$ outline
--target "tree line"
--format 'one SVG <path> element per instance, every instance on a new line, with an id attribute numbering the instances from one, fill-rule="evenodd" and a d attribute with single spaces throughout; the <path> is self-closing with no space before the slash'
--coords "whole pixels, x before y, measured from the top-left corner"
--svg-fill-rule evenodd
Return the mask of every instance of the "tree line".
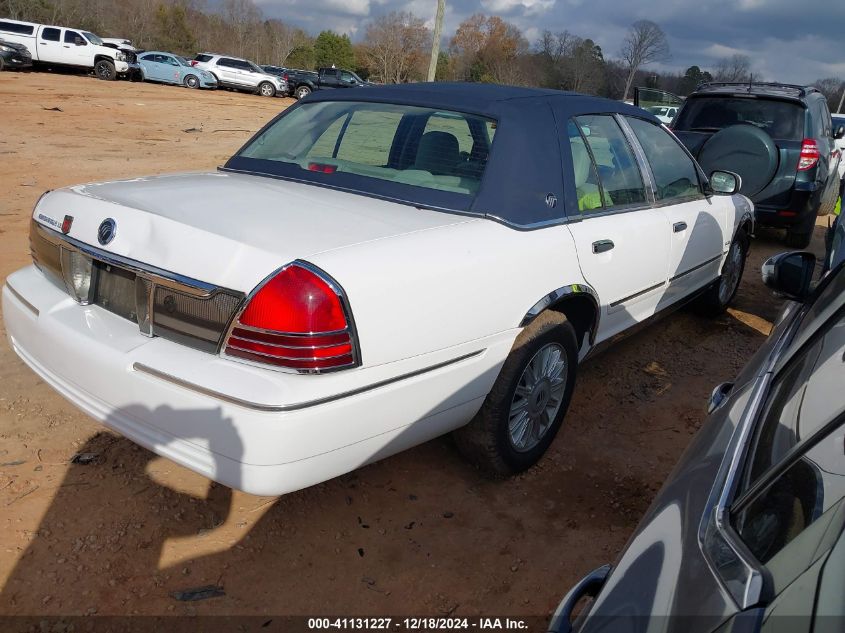
<path id="1" fill-rule="evenodd" d="M 335 65 L 356 71 L 360 76 L 382 83 L 400 83 L 426 79 L 433 36 L 424 19 L 409 12 L 393 12 L 368 21 L 361 41 L 353 43 L 347 35 L 325 30 L 315 36 L 280 19 L 267 18 L 253 0 L 222 0 L 212 11 L 203 0 L 136 0 L 121 2 L 110 0 L 0 0 L 0 17 L 76 26 L 102 35 L 129 38 L 138 48 L 166 50 L 190 56 L 202 51 L 212 51 L 250 59 L 258 63 L 306 69 Z M 635 84 L 687 95 L 702 81 L 736 81 L 763 80 L 748 56 L 736 54 L 725 58 L 709 69 L 691 65 L 684 73 L 653 70 L 653 64 L 670 60 L 669 44 L 660 26 L 646 19 L 632 24 L 618 50 L 607 53 L 593 40 L 567 31 L 544 31 L 535 42 L 529 42 L 518 27 L 497 16 L 478 13 L 464 20 L 451 37 L 446 38 L 437 61 L 436 80 L 489 82 L 557 88 L 617 99 L 630 98 Z M 832 111 L 836 111 L 844 86 L 841 78 L 821 78 L 814 83 L 828 97 Z"/>

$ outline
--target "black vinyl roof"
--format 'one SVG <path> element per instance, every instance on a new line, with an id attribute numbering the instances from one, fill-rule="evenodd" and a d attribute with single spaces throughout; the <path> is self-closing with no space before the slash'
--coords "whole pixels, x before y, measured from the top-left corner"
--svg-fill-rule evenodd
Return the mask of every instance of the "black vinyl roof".
<path id="1" fill-rule="evenodd" d="M 497 121 L 497 130 L 479 191 L 474 196 L 435 190 L 344 174 L 327 175 L 314 172 L 303 173 L 299 168 L 234 155 L 226 164 L 225 168 L 294 179 L 430 208 L 495 218 L 514 226 L 527 228 L 564 220 L 575 198 L 574 188 L 564 183 L 572 177 L 571 156 L 568 149 L 566 126 L 569 118 L 583 114 L 626 114 L 661 124 L 656 117 L 640 108 L 617 101 L 556 90 L 473 83 L 434 82 L 337 89 L 314 92 L 281 114 L 280 118 L 308 103 L 345 101 L 387 103 L 464 112 L 488 117 Z M 360 186 L 340 185 L 348 179 L 363 179 Z M 574 213 L 578 213 L 576 200 Z"/>

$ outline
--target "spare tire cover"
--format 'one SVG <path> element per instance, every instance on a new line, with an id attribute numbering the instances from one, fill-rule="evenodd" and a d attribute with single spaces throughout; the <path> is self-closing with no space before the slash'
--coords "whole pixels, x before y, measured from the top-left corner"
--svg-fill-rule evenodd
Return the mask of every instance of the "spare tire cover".
<path id="1" fill-rule="evenodd" d="M 778 166 L 778 148 L 767 132 L 751 124 L 737 124 L 721 130 L 706 141 L 699 152 L 698 161 L 705 173 L 709 175 L 714 170 L 730 171 L 739 174 L 742 180 L 741 194 L 751 197 L 763 190 L 771 181 L 775 174 Z"/>

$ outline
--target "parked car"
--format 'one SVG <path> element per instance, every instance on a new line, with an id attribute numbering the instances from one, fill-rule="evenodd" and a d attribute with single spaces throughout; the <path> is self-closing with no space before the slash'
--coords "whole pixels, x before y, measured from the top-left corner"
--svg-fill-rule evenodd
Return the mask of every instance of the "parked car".
<path id="1" fill-rule="evenodd" d="M 210 53 L 203 53 L 198 55 L 189 63 L 196 68 L 210 72 L 216 79 L 219 86 L 236 90 L 253 92 L 268 97 L 273 97 L 279 94 L 284 97 L 288 91 L 288 86 L 284 79 L 264 72 L 252 62 L 247 60 Z"/>
<path id="2" fill-rule="evenodd" d="M 44 194 L 34 209 L 31 231 L 34 264 L 8 276 L 3 292 L 3 316 L 12 346 L 30 367 L 86 413 L 152 450 L 226 485 L 258 494 L 281 494 L 320 482 L 453 430 L 464 455 L 487 472 L 501 475 L 524 471 L 541 458 L 563 422 L 581 359 L 637 326 L 690 301 L 708 315 L 723 311 L 737 292 L 753 227 L 753 206 L 737 190 L 737 176 L 715 170 L 708 179 L 676 138 L 645 111 L 616 102 L 554 91 L 489 85 L 440 83 L 377 87 L 360 91 L 321 91 L 279 114 L 215 173 L 161 176 L 64 188 Z"/>
<path id="3" fill-rule="evenodd" d="M 7 19 L 2 19 L 0 23 L 0 37 L 6 41 L 25 45 L 31 54 L 33 62 L 38 64 L 71 66 L 91 69 L 99 79 L 114 80 L 120 75 L 131 75 L 139 71 L 134 54 L 105 46 L 100 38 L 94 34 L 80 29 L 73 29 L 60 26 L 52 26 Z"/>
<path id="4" fill-rule="evenodd" d="M 0 72 L 9 69 L 17 69 L 30 68 L 33 64 L 31 55 L 27 47 L 21 44 L 10 42 L 0 39 Z"/>
<path id="5" fill-rule="evenodd" d="M 668 633 L 841 631 L 845 615 L 842 584 L 845 577 L 845 456 L 845 397 L 842 392 L 845 345 L 845 261 L 840 259 L 814 291 L 810 287 L 816 258 L 804 251 L 773 256 L 763 267 L 764 282 L 789 300 L 770 337 L 734 381 L 717 386 L 709 402 L 710 416 L 655 499 L 613 567 L 607 565 L 588 574 L 562 601 L 548 630 L 556 633 L 659 630 Z M 572 624 L 573 606 L 586 595 L 596 597 Z"/>
<path id="6" fill-rule="evenodd" d="M 800 249 L 809 245 L 817 215 L 828 215 L 834 208 L 838 194 L 838 165 L 841 158 L 835 150 L 836 136 L 843 137 L 834 130 L 825 97 L 816 88 L 772 83 L 747 83 L 704 83 L 685 100 L 673 124 L 673 130 L 706 170 L 717 164 L 740 175 L 742 179 L 742 192 L 754 201 L 757 222 L 761 225 L 785 228 L 787 244 Z"/>
<path id="7" fill-rule="evenodd" d="M 212 73 L 192 66 L 185 58 L 171 53 L 156 51 L 148 51 L 139 56 L 139 62 L 144 80 L 182 85 L 188 88 L 217 88 L 217 81 Z"/>
<path id="8" fill-rule="evenodd" d="M 301 99 L 317 90 L 348 88 L 355 88 L 374 85 L 363 80 L 352 71 L 333 68 L 319 68 L 316 73 L 305 71 L 292 72 L 288 71 L 289 75 L 288 80 L 291 85 L 290 92 L 296 99 Z"/>
<path id="9" fill-rule="evenodd" d="M 103 42 L 104 45 L 117 48 L 121 50 L 127 49 L 134 52 L 138 53 L 141 51 L 136 48 L 130 40 L 125 38 L 100 38 Z"/>
<path id="10" fill-rule="evenodd" d="M 647 110 L 665 124 L 669 125 L 673 120 L 678 110 L 677 106 L 649 106 Z"/>
<path id="11" fill-rule="evenodd" d="M 832 122 L 836 147 L 840 156 L 839 168 L 838 170 L 840 179 L 845 178 L 845 116 L 837 115 L 832 115 Z M 840 134 L 840 129 L 844 132 Z"/>
<path id="12" fill-rule="evenodd" d="M 313 75 L 316 79 L 316 72 L 300 70 L 290 69 L 283 67 L 268 65 L 263 65 L 259 67 L 265 72 L 272 75 L 283 78 L 288 85 L 287 96 L 294 96 L 294 91 L 295 87 L 298 82 L 300 77 L 306 74 Z"/>

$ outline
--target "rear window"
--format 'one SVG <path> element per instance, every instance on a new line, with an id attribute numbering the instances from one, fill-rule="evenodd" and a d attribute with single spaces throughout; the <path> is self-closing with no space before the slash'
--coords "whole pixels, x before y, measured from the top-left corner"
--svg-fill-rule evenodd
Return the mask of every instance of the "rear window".
<path id="1" fill-rule="evenodd" d="M 246 147 L 237 157 L 282 164 L 287 168 L 296 167 L 300 177 L 307 178 L 310 171 L 330 176 L 320 182 L 331 182 L 331 177 L 354 176 L 354 188 L 366 193 L 370 188 L 369 182 L 382 181 L 446 192 L 473 195 L 479 188 L 496 128 L 494 120 L 474 115 L 407 105 L 342 101 L 306 103 L 280 118 Z M 344 178 L 347 187 L 350 181 Z"/>
<path id="2" fill-rule="evenodd" d="M 773 138 L 787 140 L 801 140 L 804 136 L 804 108 L 800 104 L 784 101 L 753 98 L 733 98 L 729 97 L 707 98 L 690 98 L 672 127 L 677 131 L 691 131 L 714 132 L 739 123 L 751 124 L 763 129 Z"/>
<path id="3" fill-rule="evenodd" d="M 20 24 L 12 22 L 0 21 L 0 31 L 24 35 L 32 35 L 34 31 L 34 27 L 32 25 Z"/>

